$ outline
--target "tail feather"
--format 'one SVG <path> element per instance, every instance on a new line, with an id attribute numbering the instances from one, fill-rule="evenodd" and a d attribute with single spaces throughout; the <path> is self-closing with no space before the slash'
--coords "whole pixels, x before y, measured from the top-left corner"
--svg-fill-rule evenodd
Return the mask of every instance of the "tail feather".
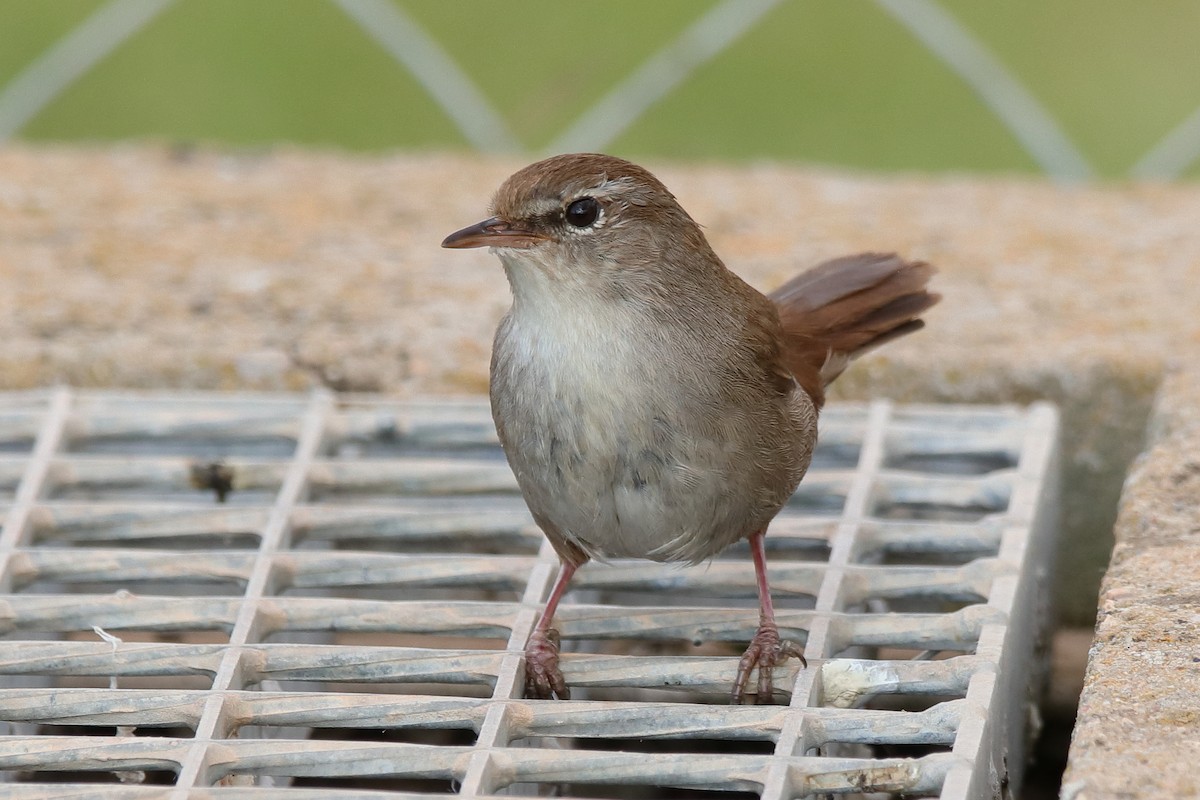
<path id="1" fill-rule="evenodd" d="M 770 294 L 771 299 L 781 306 L 798 306 L 807 310 L 813 310 L 845 296 L 869 288 L 883 279 L 896 274 L 895 264 L 898 260 L 894 254 L 863 253 L 833 259 L 822 263 L 794 277 Z"/>
<path id="2" fill-rule="evenodd" d="M 788 368 L 819 405 L 823 402 L 825 387 L 837 377 L 853 359 L 872 349 L 923 327 L 920 315 L 940 300 L 940 295 L 927 291 L 927 284 L 936 270 L 925 262 L 906 262 L 894 254 L 865 253 L 828 261 L 794 278 L 769 295 L 777 307 L 783 330 L 783 359 Z"/>

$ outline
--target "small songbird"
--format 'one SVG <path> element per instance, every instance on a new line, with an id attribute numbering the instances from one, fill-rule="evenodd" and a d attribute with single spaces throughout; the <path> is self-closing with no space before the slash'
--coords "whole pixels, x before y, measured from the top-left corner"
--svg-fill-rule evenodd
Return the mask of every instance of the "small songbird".
<path id="1" fill-rule="evenodd" d="M 491 247 L 499 257 L 511 286 L 514 303 L 496 331 L 491 366 L 490 400 L 499 438 L 531 514 L 562 560 L 558 579 L 526 647 L 526 692 L 537 697 L 570 697 L 559 664 L 559 636 L 551 620 L 575 570 L 589 559 L 640 558 L 696 565 L 738 540 L 749 539 L 759 589 L 760 621 L 734 679 L 732 702 L 741 703 L 753 672 L 758 671 L 756 702 L 771 701 L 773 667 L 791 655 L 804 659 L 799 646 L 780 639 L 767 580 L 763 538 L 769 523 L 793 493 L 811 461 L 825 388 L 855 356 L 923 326 L 918 316 L 940 299 L 925 289 L 934 268 L 890 255 L 862 254 L 824 262 L 765 297 L 728 270 L 709 245 L 699 226 L 653 174 L 627 161 L 600 154 L 570 154 L 539 161 L 510 176 L 493 198 L 490 218 L 451 234 L 441 244 L 448 248 Z"/>

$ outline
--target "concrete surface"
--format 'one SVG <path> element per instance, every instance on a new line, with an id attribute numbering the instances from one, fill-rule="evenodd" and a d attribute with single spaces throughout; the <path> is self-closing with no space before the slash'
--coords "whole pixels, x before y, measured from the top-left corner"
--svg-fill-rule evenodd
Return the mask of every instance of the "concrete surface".
<path id="1" fill-rule="evenodd" d="M 364 157 L 306 151 L 220 152 L 144 144 L 91 149 L 13 146 L 0 152 L 0 390 L 45 385 L 295 389 L 321 382 L 337 389 L 429 394 L 484 392 L 492 329 L 509 302 L 501 268 L 486 251 L 448 252 L 437 246 L 444 234 L 483 217 L 492 191 L 521 161 L 429 154 Z M 1068 622 L 1091 626 L 1099 578 L 1107 561 L 1118 493 L 1127 462 L 1138 452 L 1153 391 L 1167 363 L 1200 351 L 1200 236 L 1200 186 L 1066 188 L 1028 179 L 877 177 L 764 164 L 739 167 L 651 164 L 708 232 L 716 250 L 747 280 L 766 290 L 821 259 L 860 250 L 895 250 L 939 265 L 936 287 L 946 300 L 929 314 L 929 328 L 864 360 L 840 379 L 833 396 L 995 402 L 1048 398 L 1064 406 L 1065 506 L 1059 601 Z"/>
<path id="2" fill-rule="evenodd" d="M 1112 563 L 1103 581 L 1096 637 L 1092 647 L 1061 796 L 1070 800 L 1200 797 L 1200 778 L 1195 770 L 1200 760 L 1200 402 L 1200 362 L 1169 376 L 1160 394 L 1151 427 L 1152 443 L 1133 468 L 1122 495 Z"/>

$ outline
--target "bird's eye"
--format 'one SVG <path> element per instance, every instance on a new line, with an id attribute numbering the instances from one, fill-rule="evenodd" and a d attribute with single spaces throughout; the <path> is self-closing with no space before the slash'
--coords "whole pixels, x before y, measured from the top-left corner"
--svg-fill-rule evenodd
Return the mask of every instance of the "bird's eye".
<path id="1" fill-rule="evenodd" d="M 571 225 L 578 228 L 585 228 L 595 223 L 599 216 L 600 210 L 600 205 L 594 198 L 586 197 L 574 201 L 567 206 L 565 213 L 565 219 Z"/>

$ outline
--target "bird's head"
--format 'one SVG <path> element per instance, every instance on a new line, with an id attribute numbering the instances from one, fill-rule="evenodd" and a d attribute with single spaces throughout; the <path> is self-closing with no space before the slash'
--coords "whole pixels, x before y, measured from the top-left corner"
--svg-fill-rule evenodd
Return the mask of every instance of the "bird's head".
<path id="1" fill-rule="evenodd" d="M 556 156 L 530 165 L 508 178 L 496 193 L 491 206 L 492 217 L 448 235 L 441 245 L 448 248 L 494 247 L 508 269 L 534 268 L 551 276 L 567 277 L 580 271 L 609 272 L 625 270 L 660 271 L 680 262 L 691 262 L 712 254 L 702 233 L 664 185 L 648 171 L 623 159 L 597 154 L 572 154 Z"/>

